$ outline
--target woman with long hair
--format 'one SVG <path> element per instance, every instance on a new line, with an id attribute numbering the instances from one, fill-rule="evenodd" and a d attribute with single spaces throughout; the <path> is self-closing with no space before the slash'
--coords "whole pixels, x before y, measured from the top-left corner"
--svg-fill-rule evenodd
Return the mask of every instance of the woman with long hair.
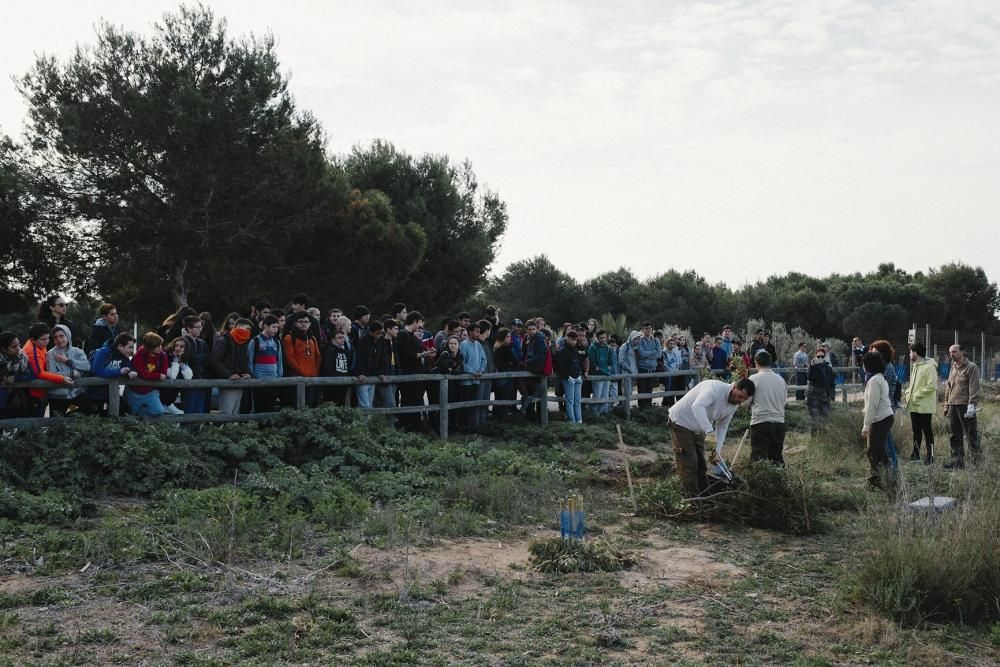
<path id="1" fill-rule="evenodd" d="M 887 340 L 881 339 L 873 342 L 870 346 L 870 351 L 877 352 L 881 357 L 885 365 L 883 373 L 889 388 L 889 400 L 894 412 L 899 406 L 899 398 L 901 393 L 896 369 L 894 364 L 895 358 L 895 350 Z M 890 429 L 886 446 L 886 452 L 890 466 L 895 471 L 898 467 L 897 452 L 892 434 Z M 866 377 L 866 382 L 870 378 Z"/>
<path id="2" fill-rule="evenodd" d="M 519 366 L 512 347 L 512 336 L 510 330 L 502 327 L 497 332 L 493 348 L 495 367 L 497 373 L 516 371 Z M 493 389 L 496 400 L 501 401 L 513 400 L 515 395 L 515 388 L 513 378 L 493 380 Z M 511 406 L 496 405 L 493 412 L 495 419 L 504 420 L 511 411 Z"/>
<path id="3" fill-rule="evenodd" d="M 172 341 L 179 337 L 183 334 L 183 321 L 185 317 L 198 315 L 196 310 L 188 306 L 181 306 L 173 313 L 167 316 L 156 332 L 163 340 Z"/>
<path id="4" fill-rule="evenodd" d="M 43 301 L 39 305 L 36 317 L 37 321 L 46 324 L 51 332 L 55 326 L 61 324 L 69 328 L 73 340 L 76 341 L 78 346 L 82 344 L 77 328 L 66 316 L 68 304 L 67 299 L 57 294 L 49 296 Z M 54 340 L 50 337 L 48 347 L 50 349 L 55 345 Z"/>
<path id="5" fill-rule="evenodd" d="M 864 399 L 862 438 L 866 440 L 866 452 L 870 469 L 868 481 L 871 486 L 879 488 L 882 484 L 882 471 L 889 463 L 886 447 L 894 418 L 888 383 L 884 374 L 886 365 L 881 354 L 876 351 L 870 351 L 863 356 L 862 361 L 865 372 L 870 376 L 865 388 Z"/>

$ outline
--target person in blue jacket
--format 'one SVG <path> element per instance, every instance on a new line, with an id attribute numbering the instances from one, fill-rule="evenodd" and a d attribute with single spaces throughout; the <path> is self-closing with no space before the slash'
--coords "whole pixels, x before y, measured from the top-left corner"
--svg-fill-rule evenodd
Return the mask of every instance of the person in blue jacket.
<path id="1" fill-rule="evenodd" d="M 91 372 L 93 376 L 109 379 L 116 378 L 124 378 L 130 376 L 132 370 L 131 359 L 135 352 L 136 339 L 130 333 L 120 333 L 113 339 L 109 339 L 101 346 L 95 350 L 91 359 Z M 109 396 L 109 388 L 105 386 L 88 387 L 88 394 L 98 408 L 100 414 L 106 415 Z"/>

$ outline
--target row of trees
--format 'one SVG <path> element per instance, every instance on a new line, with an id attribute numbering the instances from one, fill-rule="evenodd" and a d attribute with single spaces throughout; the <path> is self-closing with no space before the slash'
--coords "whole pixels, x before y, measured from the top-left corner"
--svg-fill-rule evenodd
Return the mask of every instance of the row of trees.
<path id="1" fill-rule="evenodd" d="M 383 141 L 355 149 L 345 157 L 328 156 L 323 128 L 311 115 L 297 109 L 278 61 L 273 38 L 231 38 L 209 9 L 199 6 L 165 16 L 149 38 L 102 23 L 93 46 L 78 49 L 65 63 L 43 56 L 17 84 L 29 108 L 23 144 L 0 137 L 0 311 L 12 310 L 44 294 L 60 291 L 77 295 L 101 295 L 150 321 L 183 304 L 223 312 L 261 295 L 286 295 L 305 289 L 320 303 L 383 303 L 406 298 L 433 312 L 447 310 L 482 285 L 507 225 L 506 207 L 496 194 L 481 189 L 469 162 L 457 164 L 440 155 L 414 157 Z"/>
<path id="2" fill-rule="evenodd" d="M 507 312 L 520 315 L 543 314 L 552 322 L 574 321 L 605 313 L 618 314 L 627 313 L 630 321 L 670 322 L 696 332 L 717 332 L 724 322 L 739 326 L 751 318 L 797 326 L 820 335 L 846 339 L 859 334 L 865 341 L 888 335 L 902 335 L 914 322 L 931 323 L 937 328 L 985 331 L 1000 335 L 1000 295 L 996 284 L 989 281 L 983 269 L 952 263 L 925 272 L 907 273 L 888 262 L 869 274 L 835 274 L 821 279 L 794 272 L 734 290 L 723 284 L 710 284 L 697 273 L 672 270 L 643 281 L 624 266 L 581 283 L 557 268 L 544 254 L 509 265 L 501 274 L 492 278 L 476 300 L 497 305 Z"/>

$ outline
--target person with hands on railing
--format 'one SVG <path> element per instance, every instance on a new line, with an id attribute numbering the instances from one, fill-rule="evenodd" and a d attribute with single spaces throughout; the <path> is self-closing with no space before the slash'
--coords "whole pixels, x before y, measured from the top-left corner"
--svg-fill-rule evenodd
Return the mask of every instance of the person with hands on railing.
<path id="1" fill-rule="evenodd" d="M 136 340 L 131 334 L 123 332 L 107 342 L 93 353 L 91 360 L 91 371 L 94 376 L 109 379 L 124 379 L 129 377 L 132 372 L 131 360 L 135 353 Z M 106 414 L 105 405 L 109 403 L 109 394 L 110 388 L 105 386 L 88 387 L 88 393 L 99 409 L 102 414 Z"/>
<path id="2" fill-rule="evenodd" d="M 53 327 L 51 336 L 54 346 L 48 351 L 47 366 L 52 372 L 75 379 L 81 377 L 91 369 L 91 364 L 82 348 L 73 346 L 72 332 L 69 327 L 63 324 L 58 324 Z M 49 389 L 50 414 L 66 413 L 72 405 L 82 414 L 89 415 L 97 411 L 84 387 L 64 387 Z"/>
<path id="3" fill-rule="evenodd" d="M 223 336 L 213 350 L 211 366 L 214 374 L 217 378 L 227 378 L 233 382 L 251 378 L 248 348 L 253 325 L 249 319 L 239 318 L 225 336 Z M 219 413 L 227 415 L 239 415 L 243 392 L 243 388 L 219 388 Z"/>
<path id="4" fill-rule="evenodd" d="M 166 381 L 169 364 L 168 356 L 163 350 L 163 340 L 157 333 L 149 332 L 143 336 L 142 345 L 138 348 L 132 361 L 133 370 L 129 377 L 150 381 Z M 133 416 L 150 416 L 155 417 L 163 415 L 165 411 L 161 399 L 159 390 L 153 387 L 140 385 L 130 385 L 126 387 L 125 397 Z"/>
<path id="5" fill-rule="evenodd" d="M 385 347 L 382 343 L 383 333 L 383 324 L 376 319 L 367 324 L 367 332 L 361 333 L 355 348 L 355 373 L 360 384 L 356 388 L 356 395 L 358 407 L 362 409 L 372 409 L 375 392 L 375 385 L 367 383 L 368 376 L 378 376 L 379 380 L 385 381 L 390 371 L 390 361 Z"/>
<path id="6" fill-rule="evenodd" d="M 17 335 L 11 331 L 3 331 L 0 335 L 0 418 L 7 418 L 30 417 L 31 406 L 27 397 L 27 393 L 22 389 L 14 390 L 3 386 L 17 382 L 27 382 L 33 380 L 34 376 L 27 359 L 22 350 Z"/>
<path id="7" fill-rule="evenodd" d="M 29 329 L 28 335 L 29 339 L 22 348 L 35 378 L 56 384 L 74 385 L 73 378 L 48 371 L 47 353 L 51 337 L 49 325 L 40 322 L 32 325 Z M 43 417 L 47 407 L 47 389 L 30 389 L 29 394 L 32 403 L 31 410 L 32 416 Z"/>

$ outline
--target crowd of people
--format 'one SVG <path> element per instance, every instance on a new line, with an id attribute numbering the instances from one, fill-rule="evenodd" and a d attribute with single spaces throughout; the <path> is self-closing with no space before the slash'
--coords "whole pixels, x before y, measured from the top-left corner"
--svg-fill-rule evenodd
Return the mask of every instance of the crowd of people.
<path id="1" fill-rule="evenodd" d="M 583 397 L 608 400 L 589 403 L 589 417 L 606 413 L 628 385 L 611 376 L 633 376 L 640 408 L 652 407 L 651 392 L 663 384 L 677 469 L 685 491 L 692 495 L 711 493 L 704 437 L 715 432 L 717 452 L 721 452 L 729 423 L 739 404 L 751 407 L 751 457 L 784 466 L 784 413 L 788 389 L 785 379 L 770 368 L 779 358 L 767 330 L 759 329 L 745 347 L 727 324 L 716 337 L 707 332 L 690 346 L 685 335 L 665 335 L 647 321 L 623 339 L 601 328 L 595 320 L 552 328 L 542 316 L 503 324 L 498 309 L 490 305 L 478 321 L 465 311 L 442 321 L 436 333 L 426 326 L 423 315 L 400 302 L 379 318 L 360 305 L 348 316 L 339 308 L 330 309 L 324 319 L 305 294 L 296 294 L 286 310 L 258 300 L 246 315 L 230 312 L 217 329 L 211 314 L 183 306 L 139 339 L 121 328 L 117 306 L 103 303 L 86 337 L 66 316 L 66 300 L 56 294 L 40 304 L 37 320 L 23 336 L 11 331 L 0 332 L 0 418 L 109 413 L 109 384 L 77 386 L 76 379 L 86 376 L 153 380 L 214 378 L 231 381 L 218 388 L 218 412 L 231 416 L 243 412 L 269 413 L 298 402 L 294 388 L 280 386 L 244 388 L 239 380 L 290 377 L 337 377 L 351 380 L 331 386 L 306 386 L 306 406 L 327 402 L 360 408 L 438 405 L 442 388 L 440 381 L 400 381 L 400 376 L 430 374 L 457 377 L 446 382 L 450 402 L 474 403 L 448 412 L 457 431 L 472 432 L 490 417 L 500 421 L 517 411 L 539 416 L 553 376 L 569 422 L 584 422 Z M 849 361 L 864 388 L 863 428 L 872 486 L 894 476 L 899 462 L 891 426 L 900 407 L 909 412 L 913 434 L 911 461 L 934 463 L 934 433 L 930 421 L 938 406 L 938 368 L 922 343 L 910 344 L 911 378 L 904 392 L 896 366 L 896 352 L 886 339 L 866 345 L 857 336 L 852 342 Z M 951 462 L 944 467 L 963 468 L 966 439 L 974 464 L 982 457 L 975 420 L 980 394 L 979 370 L 958 344 L 949 349 L 951 368 L 944 390 L 944 411 L 951 429 Z M 829 416 L 838 362 L 829 344 L 800 342 L 791 360 L 798 401 L 805 401 L 815 425 Z M 129 382 L 122 389 L 121 411 L 138 416 L 210 412 L 213 389 L 157 387 Z M 416 410 L 397 416 L 400 427 L 410 430 L 437 429 L 438 421 Z M 52 386 L 12 389 L 9 384 L 39 379 Z M 688 370 L 696 373 L 660 378 L 657 373 Z M 507 371 L 529 371 L 529 376 L 495 377 Z"/>
<path id="2" fill-rule="evenodd" d="M 666 335 L 647 321 L 623 338 L 602 329 L 595 319 L 553 327 L 542 317 L 502 322 L 498 308 L 489 305 L 480 320 L 465 311 L 442 321 L 436 332 L 426 326 L 424 315 L 399 302 L 379 318 L 360 305 L 348 316 L 339 308 L 330 309 L 324 318 L 305 294 L 296 294 L 285 310 L 257 300 L 246 314 L 230 312 L 217 327 L 211 314 L 184 307 L 166 317 L 159 327 L 137 338 L 122 328 L 116 305 L 103 303 L 86 337 L 66 316 L 67 300 L 56 294 L 40 303 L 37 320 L 23 336 L 11 331 L 0 332 L 0 414 L 3 418 L 68 414 L 108 414 L 108 385 L 77 387 L 74 380 L 86 376 L 153 381 L 214 378 L 234 381 L 218 389 L 218 411 L 223 414 L 267 413 L 296 403 L 294 388 L 259 386 L 247 391 L 237 381 L 248 378 L 321 377 L 354 378 L 352 383 L 306 389 L 306 405 L 329 402 L 361 408 L 434 405 L 441 401 L 439 382 L 393 382 L 400 376 L 429 373 L 462 376 L 448 383 L 449 400 L 478 404 L 453 411 L 456 429 L 471 432 L 490 418 L 503 420 L 515 410 L 538 416 L 542 397 L 549 389 L 551 375 L 570 423 L 584 422 L 583 398 L 618 399 L 626 385 L 610 376 L 632 374 L 639 394 L 650 394 L 661 384 L 667 393 L 662 405 L 696 400 L 698 380 L 714 374 L 746 400 L 754 393 L 745 383 L 751 367 L 767 372 L 779 358 L 768 331 L 760 328 L 745 346 L 729 324 L 692 342 L 684 335 Z M 926 443 L 925 463 L 933 462 L 933 432 L 929 424 L 937 399 L 937 366 L 919 343 L 910 347 L 913 375 L 907 391 L 901 392 L 893 346 L 883 339 L 867 345 L 854 338 L 848 363 L 864 373 L 865 429 L 873 484 L 898 464 L 890 429 L 895 410 L 904 405 L 911 415 L 914 437 L 912 460 L 921 460 L 921 443 Z M 974 419 L 979 387 L 978 370 L 956 345 L 945 397 L 952 430 L 952 465 L 963 465 L 962 442 L 967 437 L 974 457 L 980 455 Z M 796 399 L 805 401 L 816 423 L 828 416 L 835 387 L 836 355 L 828 344 L 802 342 L 790 360 L 796 380 Z M 155 387 L 132 381 L 124 387 L 122 411 L 138 416 L 210 412 L 212 389 Z M 435 428 L 438 422 L 416 411 L 398 416 L 399 426 L 408 429 Z M 3 385 L 35 379 L 47 380 L 53 387 L 10 390 Z M 593 418 L 611 410 L 612 402 L 590 402 L 587 414 Z M 488 379 L 482 375 L 525 370 L 530 377 Z M 781 462 L 780 439 L 772 433 L 769 458 Z M 692 370 L 692 375 L 657 378 L 653 373 Z M 639 408 L 652 406 L 652 397 L 638 398 Z"/>
<path id="3" fill-rule="evenodd" d="M 490 306 L 478 321 L 465 311 L 443 321 L 436 333 L 425 326 L 424 316 L 400 303 L 378 319 L 364 306 L 356 307 L 349 318 L 340 308 L 330 309 L 324 318 L 305 294 L 297 294 L 283 310 L 265 301 L 254 302 L 246 315 L 233 311 L 216 328 L 212 314 L 184 307 L 166 317 L 160 326 L 137 339 L 122 328 L 116 305 L 103 303 L 86 336 L 66 316 L 67 300 L 56 294 L 40 303 L 36 321 L 23 336 L 5 330 L 1 353 L 3 381 L 40 379 L 61 385 L 56 388 L 0 393 L 0 409 L 6 417 L 107 413 L 108 399 L 106 387 L 74 387 L 74 380 L 84 376 L 149 380 L 218 378 L 357 377 L 352 397 L 346 385 L 307 389 L 307 405 L 329 401 L 365 409 L 438 402 L 438 386 L 432 383 L 391 383 L 391 377 L 419 373 L 480 374 L 528 369 L 537 379 L 461 379 L 451 388 L 451 401 L 521 401 L 521 405 L 493 405 L 492 417 L 502 419 L 514 410 L 538 410 L 523 399 L 539 395 L 548 388 L 547 376 L 557 376 L 556 393 L 563 396 L 568 420 L 583 422 L 582 398 L 615 399 L 623 389 L 622 382 L 604 379 L 621 373 L 636 374 L 639 393 L 651 393 L 662 380 L 642 377 L 653 372 L 688 370 L 744 374 L 753 353 L 762 349 L 777 357 L 767 331 L 759 330 L 745 350 L 729 324 L 716 336 L 706 333 L 691 346 L 685 335 L 665 335 L 647 321 L 624 339 L 601 329 L 595 320 L 553 328 L 541 317 L 502 324 L 498 309 Z M 124 391 L 125 410 L 138 416 L 207 412 L 211 405 L 211 389 L 162 389 L 131 382 Z M 294 395 L 281 388 L 256 388 L 251 391 L 235 386 L 218 391 L 219 413 L 270 412 L 294 400 Z M 484 405 L 458 413 L 457 427 L 474 430 L 491 411 Z M 696 381 L 690 377 L 674 377 L 663 383 L 664 389 L 680 394 Z M 611 410 L 611 403 L 592 403 L 587 414 L 595 417 Z M 419 415 L 400 417 L 403 427 L 417 426 Z M 819 388 L 831 375 L 809 375 Z M 808 394 L 832 395 L 832 382 L 826 389 Z M 641 398 L 640 407 L 652 405 L 652 398 Z M 677 398 L 672 395 L 663 401 L 669 407 Z M 816 399 L 817 412 L 823 411 L 823 400 Z M 826 357 L 821 348 L 812 361 Z"/>

